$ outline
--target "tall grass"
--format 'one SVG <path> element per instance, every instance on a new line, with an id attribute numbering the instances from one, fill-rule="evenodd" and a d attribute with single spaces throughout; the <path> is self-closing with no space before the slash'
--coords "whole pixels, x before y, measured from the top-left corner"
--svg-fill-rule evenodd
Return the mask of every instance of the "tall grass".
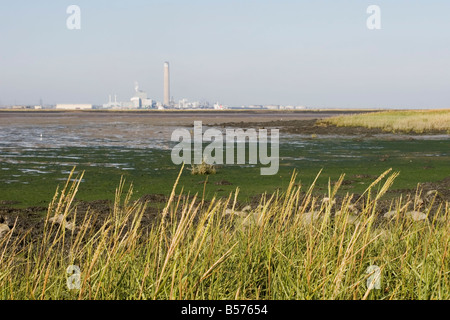
<path id="1" fill-rule="evenodd" d="M 125 191 L 125 184 L 122 180 L 117 188 L 115 203 L 109 215 L 100 221 L 93 212 L 84 216 L 75 229 L 68 231 L 63 224 L 50 223 L 50 219 L 61 214 L 69 221 L 73 221 L 78 213 L 73 201 L 83 176 L 73 178 L 71 174 L 64 188 L 51 201 L 40 237 L 30 232 L 21 234 L 14 227 L 0 242 L 0 299 L 450 299 L 450 268 L 449 249 L 450 231 L 448 202 L 424 209 L 429 219 L 417 222 L 404 217 L 406 204 L 402 197 L 393 202 L 392 209 L 399 213 L 393 218 L 380 223 L 377 205 L 396 177 L 396 173 L 387 171 L 369 187 L 364 195 L 357 199 L 348 194 L 338 207 L 333 200 L 343 180 L 343 175 L 333 186 L 330 182 L 327 199 L 319 199 L 313 196 L 314 184 L 307 191 L 298 185 L 298 178 L 295 172 L 287 189 L 283 192 L 262 198 L 258 207 L 244 213 L 237 210 L 237 193 L 225 199 L 214 199 L 209 203 L 196 198 L 177 195 L 177 180 L 169 199 L 157 222 L 151 228 L 144 228 L 141 224 L 147 204 L 131 201 L 132 187 Z M 366 271 L 373 264 L 381 269 L 381 290 L 369 290 L 366 283 L 370 276 Z M 79 289 L 68 290 L 66 269 L 70 265 L 77 265 L 81 271 Z M 357 214 L 353 208 L 356 203 L 361 209 Z"/>
<path id="2" fill-rule="evenodd" d="M 435 131 L 440 131 L 450 133 L 450 110 L 418 110 L 416 111 L 390 111 L 338 116 L 326 119 L 321 121 L 322 124 L 332 124 L 338 126 L 348 127 L 359 126 L 369 128 L 378 128 L 388 132 L 410 132 L 423 133 Z"/>

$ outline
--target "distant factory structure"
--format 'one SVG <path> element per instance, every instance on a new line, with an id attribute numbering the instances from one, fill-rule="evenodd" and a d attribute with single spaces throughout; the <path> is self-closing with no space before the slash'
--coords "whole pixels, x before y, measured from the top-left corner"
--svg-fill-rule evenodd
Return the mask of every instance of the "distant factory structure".
<path id="1" fill-rule="evenodd" d="M 102 106 L 103 109 L 116 109 L 120 110 L 135 109 L 159 109 L 157 110 L 172 109 L 188 110 L 197 109 L 209 109 L 222 110 L 227 109 L 227 106 L 217 103 L 211 106 L 209 102 L 191 101 L 187 99 L 180 99 L 177 104 L 170 95 L 170 67 L 169 62 L 164 62 L 163 77 L 163 101 L 161 102 L 149 98 L 146 91 L 141 90 L 138 83 L 135 81 L 135 91 L 133 97 L 131 97 L 130 101 L 120 102 L 117 99 L 117 95 L 114 95 L 114 99 L 112 99 L 112 95 L 109 95 L 109 101 Z"/>
<path id="2" fill-rule="evenodd" d="M 170 99 L 170 77 L 169 62 L 165 62 L 164 65 L 164 106 L 166 107 L 170 107 L 171 102 Z"/>
<path id="3" fill-rule="evenodd" d="M 146 92 L 142 90 L 140 90 L 138 82 L 135 82 L 135 92 L 133 97 L 127 102 L 121 102 L 117 101 L 117 95 L 114 95 L 114 102 L 112 99 L 112 95 L 109 95 L 109 99 L 108 103 L 104 104 L 103 107 L 105 109 L 151 109 L 155 108 L 156 104 L 155 100 L 149 99 Z"/>
<path id="4" fill-rule="evenodd" d="M 159 102 L 149 97 L 146 91 L 141 90 L 138 82 L 135 83 L 133 96 L 127 101 L 118 101 L 117 94 L 109 95 L 109 101 L 101 106 L 94 106 L 91 104 L 60 104 L 48 106 L 43 106 L 41 98 L 40 105 L 32 106 L 23 106 L 17 105 L 6 107 L 12 109 L 32 109 L 36 110 L 45 109 L 68 110 L 90 110 L 94 109 L 99 110 L 105 109 L 120 110 L 163 110 L 167 109 L 186 110 L 208 109 L 209 110 L 226 110 L 231 108 L 218 102 L 211 104 L 206 101 L 190 101 L 187 99 L 182 99 L 177 102 L 171 97 L 170 78 L 170 64 L 166 61 L 163 65 L 163 101 Z M 232 108 L 233 109 L 252 109 L 275 110 L 302 110 L 307 108 L 303 106 L 281 105 L 251 105 Z"/>
<path id="5" fill-rule="evenodd" d="M 214 110 L 227 110 L 229 107 L 218 102 L 211 104 L 206 101 L 190 101 L 187 99 L 182 99 L 177 102 L 175 102 L 171 96 L 170 79 L 170 64 L 166 61 L 163 66 L 163 101 L 161 102 L 149 98 L 146 92 L 139 88 L 139 84 L 135 81 L 135 90 L 134 95 L 128 102 L 117 102 L 117 95 L 114 95 L 114 100 L 112 100 L 112 96 L 110 94 L 108 103 L 104 104 L 102 108 L 107 109 L 155 109 L 162 110 L 166 109 L 187 110 L 205 109 Z M 234 109 L 252 109 L 275 110 L 303 110 L 307 107 L 299 106 L 266 105 L 249 105 Z"/>

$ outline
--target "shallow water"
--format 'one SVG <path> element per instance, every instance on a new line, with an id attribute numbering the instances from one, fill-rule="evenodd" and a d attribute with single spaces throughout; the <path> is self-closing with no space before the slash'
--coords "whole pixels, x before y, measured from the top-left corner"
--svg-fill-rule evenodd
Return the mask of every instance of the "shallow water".
<path id="1" fill-rule="evenodd" d="M 1 171 L 0 181 L 10 185 L 24 183 L 27 177 L 39 177 L 51 174 L 59 181 L 67 176 L 73 166 L 83 165 L 92 168 L 111 168 L 120 171 L 157 172 L 173 166 L 170 162 L 170 150 L 176 144 L 170 141 L 174 129 L 185 128 L 191 131 L 195 117 L 187 114 L 153 117 L 148 115 L 104 116 L 94 115 L 58 114 L 47 117 L 34 115 L 30 118 L 23 115 L 7 118 L 0 114 L 0 163 Z M 449 158 L 450 142 L 450 135 L 405 135 L 383 134 L 369 137 L 363 136 L 323 135 L 315 136 L 286 134 L 280 129 L 280 166 L 291 167 L 309 167 L 311 163 L 330 164 L 347 164 L 351 161 L 360 164 L 369 164 L 375 161 L 381 161 L 380 156 L 389 159 L 439 159 L 444 160 Z M 221 119 L 211 115 L 204 115 L 206 123 L 225 122 L 230 121 L 230 117 Z M 240 120 L 254 119 L 254 115 L 240 115 Z M 241 168 L 254 168 L 253 164 Z M 286 117 L 285 114 L 270 117 Z"/>

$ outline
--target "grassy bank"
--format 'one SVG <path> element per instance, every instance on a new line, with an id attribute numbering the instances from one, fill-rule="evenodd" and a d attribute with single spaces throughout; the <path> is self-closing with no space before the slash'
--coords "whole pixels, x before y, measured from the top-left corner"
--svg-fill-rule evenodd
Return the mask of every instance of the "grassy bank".
<path id="1" fill-rule="evenodd" d="M 445 110 L 424 110 L 412 111 L 390 111 L 371 113 L 367 113 L 351 115 L 346 115 L 329 118 L 322 121 L 323 124 L 330 124 L 343 127 L 354 127 L 377 128 L 387 132 L 413 132 L 417 133 L 436 132 L 438 131 L 450 133 L 450 109 Z"/>
<path id="2" fill-rule="evenodd" d="M 41 234 L 34 232 L 19 233 L 14 227 L 0 239 L 0 299 L 450 299 L 450 283 L 449 279 L 450 209 L 448 202 L 437 204 L 435 195 L 428 202 L 418 201 L 425 196 L 418 193 L 414 199 L 396 199 L 392 201 L 389 218 L 381 218 L 378 203 L 398 175 L 387 170 L 370 185 L 361 197 L 355 198 L 349 195 L 335 203 L 335 197 L 344 179 L 344 175 L 333 185 L 329 185 L 327 198 L 313 197 L 314 182 L 308 190 L 301 187 L 295 174 L 286 188 L 274 196 L 262 199 L 259 206 L 245 209 L 236 207 L 236 194 L 206 202 L 201 199 L 174 196 L 180 191 L 176 184 L 156 224 L 149 228 L 142 228 L 146 204 L 131 201 L 132 191 L 124 192 L 125 185 L 122 181 L 116 191 L 114 208 L 102 222 L 93 212 L 80 218 L 72 204 L 83 176 L 70 177 L 64 188 L 56 193 L 42 224 Z M 67 286 L 67 267 L 75 264 L 80 270 L 79 278 L 70 277 L 71 284 L 80 284 L 78 289 L 69 290 Z M 380 272 L 380 289 L 370 288 L 375 282 L 368 283 L 367 279 L 377 280 L 368 270 L 375 270 Z M 53 217 L 60 217 L 61 224 L 52 222 Z"/>

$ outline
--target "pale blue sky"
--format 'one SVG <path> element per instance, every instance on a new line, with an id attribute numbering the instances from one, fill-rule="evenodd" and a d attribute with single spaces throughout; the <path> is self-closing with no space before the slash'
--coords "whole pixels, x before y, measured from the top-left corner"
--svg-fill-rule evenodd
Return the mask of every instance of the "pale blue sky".
<path id="1" fill-rule="evenodd" d="M 129 100 L 133 93 L 135 80 L 153 99 L 162 100 L 163 62 L 171 62 L 172 94 L 175 100 L 181 99 L 218 101 L 231 106 L 258 104 L 304 105 L 314 107 L 450 107 L 450 0 L 418 1 L 407 0 L 386 1 L 351 0 L 346 1 L 230 0 L 151 1 L 145 0 L 114 1 L 108 0 L 36 1 L 26 0 L 0 1 L 0 104 L 38 104 L 41 97 L 46 104 L 63 103 L 106 103 L 109 94 L 117 93 L 120 100 Z M 382 12 L 382 30 L 368 30 L 366 8 L 372 4 L 380 5 Z M 67 30 L 66 25 L 66 8 L 72 4 L 81 6 L 81 30 Z"/>

